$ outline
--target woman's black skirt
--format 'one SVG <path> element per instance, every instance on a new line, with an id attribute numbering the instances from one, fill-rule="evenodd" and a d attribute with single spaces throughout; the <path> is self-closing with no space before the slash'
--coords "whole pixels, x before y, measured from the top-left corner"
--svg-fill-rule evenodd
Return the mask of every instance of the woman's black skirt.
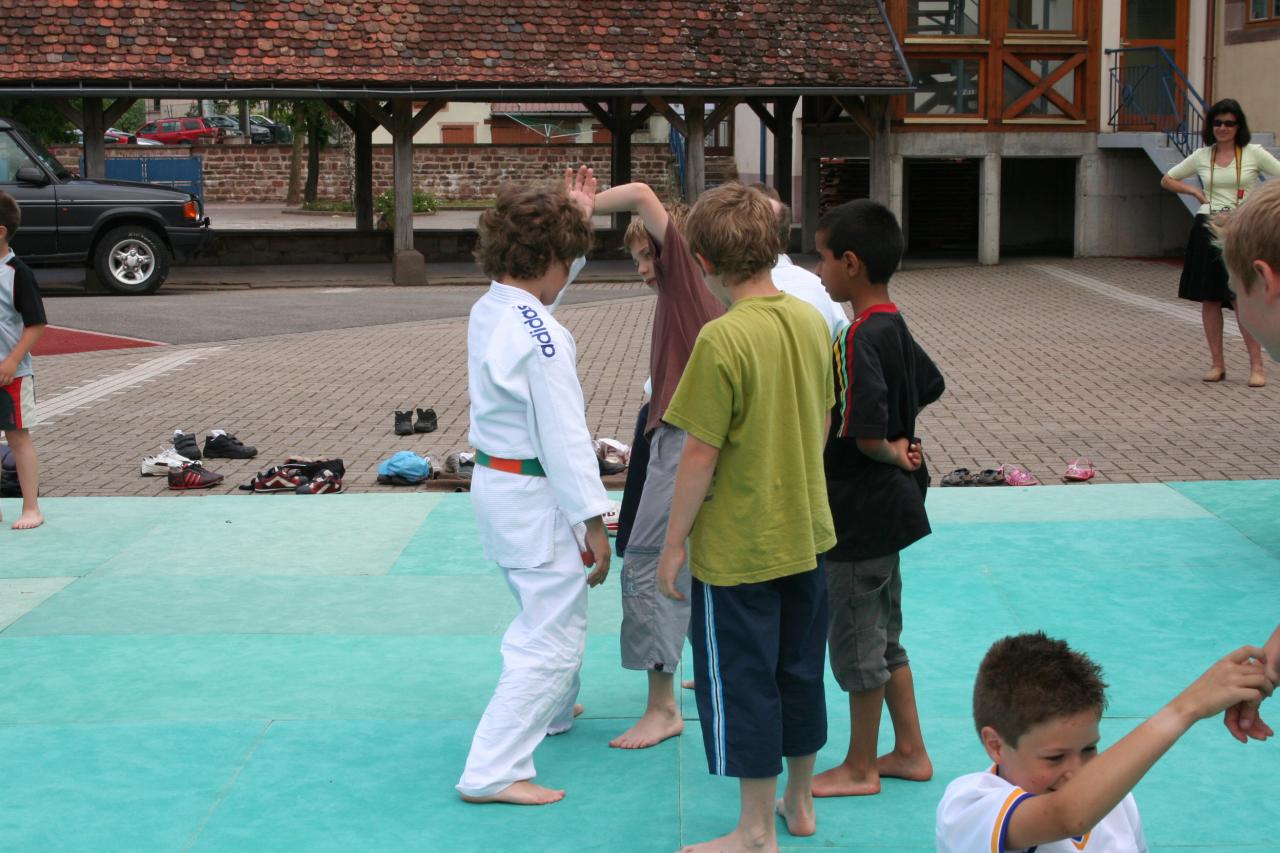
<path id="1" fill-rule="evenodd" d="M 1222 302 L 1225 307 L 1234 308 L 1234 295 L 1229 286 L 1229 276 L 1220 251 L 1213 243 L 1212 234 L 1208 225 L 1208 216 L 1202 214 L 1196 216 L 1188 239 L 1178 294 L 1180 298 L 1199 302 L 1212 301 Z"/>

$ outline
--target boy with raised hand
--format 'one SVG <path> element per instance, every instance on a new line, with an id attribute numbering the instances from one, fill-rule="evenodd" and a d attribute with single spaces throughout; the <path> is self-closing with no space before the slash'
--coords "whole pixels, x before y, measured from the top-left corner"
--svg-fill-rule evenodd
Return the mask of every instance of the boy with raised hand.
<path id="1" fill-rule="evenodd" d="M 835 405 L 825 453 L 825 472 L 838 543 L 826 556 L 826 578 L 830 603 L 829 644 L 831 668 L 841 688 L 849 694 L 850 740 L 844 761 L 814 778 L 814 796 L 854 796 L 879 794 L 882 775 L 924 782 L 932 777 L 932 766 L 923 741 L 907 652 L 901 643 L 903 620 L 900 551 L 931 532 L 924 504 L 928 475 L 915 434 L 920 409 L 940 398 L 945 386 L 941 373 L 913 337 L 889 295 L 888 284 L 901 259 L 905 240 L 894 216 L 886 207 L 866 199 L 835 207 L 820 219 L 816 231 L 821 281 L 833 300 L 850 303 L 855 319 L 841 330 L 834 347 Z M 893 751 L 877 757 L 879 726 L 887 704 L 896 737 Z"/>
<path id="2" fill-rule="evenodd" d="M 1100 668 L 1085 655 L 1041 633 L 1005 637 L 993 645 L 980 665 L 973 693 L 974 723 L 992 764 L 988 770 L 959 777 L 949 785 L 936 812 L 936 842 L 939 853 L 970 853 L 977 850 L 1070 853 L 1081 850 L 1147 851 L 1142 825 L 1131 789 L 1194 723 L 1242 702 L 1259 701 L 1274 690 L 1261 661 L 1262 649 L 1246 645 L 1219 660 L 1167 705 L 1103 753 L 1098 753 L 1099 723 L 1107 700 Z"/>
<path id="3" fill-rule="evenodd" d="M 822 469 L 822 448 L 833 391 L 828 328 L 810 306 L 774 287 L 770 273 L 779 249 L 774 213 L 761 192 L 730 183 L 707 192 L 694 204 L 685 231 L 709 289 L 731 305 L 727 313 L 704 326 L 665 416 L 668 422 L 686 432 L 658 576 L 661 593 L 676 601 L 686 597 L 677 580 L 686 561 L 693 576 L 691 630 L 697 701 L 710 773 L 739 777 L 741 802 L 738 826 L 725 836 L 687 849 L 693 851 L 777 850 L 775 808 L 793 836 L 813 835 L 817 830 L 810 785 L 816 752 L 827 740 L 823 672 L 827 601 L 821 555 L 835 543 Z M 789 771 L 784 796 L 774 803 L 784 757 Z"/>
<path id="4" fill-rule="evenodd" d="M 36 420 L 34 378 L 30 353 L 44 332 L 47 322 L 39 289 L 31 270 L 14 254 L 9 245 L 21 222 L 20 208 L 10 195 L 0 192 L 0 425 L 14 457 L 23 500 L 20 514 L 11 527 L 16 530 L 33 529 L 45 522 L 38 504 L 39 478 L 38 458 L 29 430 Z"/>
<path id="5" fill-rule="evenodd" d="M 683 732 L 683 722 L 674 694 L 674 674 L 680 662 L 689 623 L 689 607 L 686 601 L 671 601 L 657 592 L 656 573 L 672 499 L 676 468 L 685 440 L 685 432 L 664 417 L 703 324 L 725 313 L 722 304 L 703 286 L 701 275 L 676 222 L 653 191 L 644 183 L 630 183 L 603 191 L 595 197 L 595 213 L 634 212 L 642 224 L 647 246 L 631 250 L 642 278 L 657 291 L 650 351 L 651 400 L 645 429 L 649 442 L 649 460 L 644 485 L 630 530 L 622 573 L 623 619 L 619 635 L 623 668 L 647 672 L 647 709 L 636 723 L 609 743 L 612 747 L 630 749 L 646 748 Z M 688 591 L 689 575 L 685 567 L 677 579 L 681 589 Z"/>
<path id="6" fill-rule="evenodd" d="M 478 450 L 470 493 L 486 557 L 499 565 L 520 609 L 502 639 L 503 671 L 478 727 L 457 789 L 466 802 L 540 805 L 562 800 L 564 791 L 534 784 L 533 752 L 546 736 L 568 731 L 581 707 L 575 704 L 587 630 L 587 589 L 605 581 L 611 554 L 602 516 L 610 507 L 586 422 L 573 337 L 551 314 L 571 277 L 571 268 L 591 245 L 590 211 L 595 179 L 584 166 L 576 176 L 566 171 L 564 187 L 503 187 L 493 208 L 481 215 L 476 256 L 494 283 L 471 310 L 468 327 L 468 380 L 472 445 Z M 576 525 L 585 525 L 585 541 L 580 541 Z M 583 562 L 596 568 L 586 576 Z"/>

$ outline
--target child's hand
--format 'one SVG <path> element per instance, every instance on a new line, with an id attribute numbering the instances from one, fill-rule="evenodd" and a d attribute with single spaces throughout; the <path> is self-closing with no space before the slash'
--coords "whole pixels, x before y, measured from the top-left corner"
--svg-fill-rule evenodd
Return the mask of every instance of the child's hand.
<path id="1" fill-rule="evenodd" d="M 1272 693 L 1274 686 L 1265 673 L 1262 661 L 1263 649 L 1244 645 L 1217 662 L 1172 701 L 1169 705 L 1187 725 L 1214 715 L 1241 703 L 1257 703 Z"/>
<path id="2" fill-rule="evenodd" d="M 595 200 L 598 183 L 591 168 L 581 165 L 576 174 L 571 167 L 565 169 L 564 182 L 565 190 L 573 201 L 581 210 L 585 218 L 590 220 L 595 211 Z"/>
<path id="3" fill-rule="evenodd" d="M 1224 724 L 1232 735 L 1243 744 L 1250 738 L 1261 741 L 1274 735 L 1274 731 L 1259 715 L 1259 702 L 1241 702 L 1227 709 L 1224 718 Z M 1266 675 L 1274 684 L 1280 684 L 1280 627 L 1277 627 L 1263 648 Z"/>
<path id="4" fill-rule="evenodd" d="M 921 467 L 923 460 L 922 450 L 920 444 L 911 442 L 908 438 L 903 437 L 890 442 L 899 467 L 909 472 L 917 470 Z"/>
<path id="5" fill-rule="evenodd" d="M 1263 649 L 1265 657 L 1266 669 L 1268 676 L 1274 684 L 1280 684 L 1280 626 L 1278 626 L 1264 645 Z"/>
<path id="6" fill-rule="evenodd" d="M 605 581 L 609 570 L 611 558 L 611 547 L 609 543 L 608 535 L 602 518 L 598 516 L 587 521 L 586 543 L 593 559 L 594 570 L 587 577 L 588 587 L 596 587 Z"/>
<path id="7" fill-rule="evenodd" d="M 0 386 L 6 386 L 10 384 L 14 381 L 18 364 L 7 358 L 0 362 Z"/>
<path id="8" fill-rule="evenodd" d="M 676 588 L 676 581 L 680 567 L 684 564 L 686 557 L 686 546 L 682 543 L 677 545 L 665 544 L 661 553 L 657 576 L 657 584 L 660 591 L 664 596 L 674 600 L 683 600 L 687 598 Z"/>

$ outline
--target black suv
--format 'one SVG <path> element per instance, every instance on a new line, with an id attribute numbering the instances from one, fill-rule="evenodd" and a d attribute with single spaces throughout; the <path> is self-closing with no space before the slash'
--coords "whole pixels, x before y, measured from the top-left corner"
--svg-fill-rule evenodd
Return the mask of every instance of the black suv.
<path id="1" fill-rule="evenodd" d="M 32 133 L 18 123 L 0 118 L 0 189 L 15 197 L 22 210 L 22 224 L 13 242 L 14 251 L 31 266 L 92 265 L 103 287 L 114 293 L 132 295 L 153 293 L 161 286 L 174 259 L 184 260 L 196 254 L 210 237 L 209 222 L 198 198 L 191 193 L 157 185 L 119 181 L 86 180 L 72 175 Z"/>

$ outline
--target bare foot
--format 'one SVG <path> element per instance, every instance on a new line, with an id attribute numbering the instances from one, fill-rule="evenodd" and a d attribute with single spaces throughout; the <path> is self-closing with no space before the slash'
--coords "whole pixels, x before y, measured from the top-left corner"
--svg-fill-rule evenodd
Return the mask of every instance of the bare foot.
<path id="1" fill-rule="evenodd" d="M 694 690 L 696 687 L 696 683 L 695 679 L 688 679 L 681 682 L 682 689 Z"/>
<path id="2" fill-rule="evenodd" d="M 18 518 L 12 525 L 12 529 L 18 530 L 33 529 L 41 526 L 44 522 L 44 516 L 37 510 L 35 511 L 23 511 Z"/>
<path id="3" fill-rule="evenodd" d="M 659 710 L 649 709 L 636 724 L 610 742 L 611 747 L 625 749 L 640 749 L 653 746 L 667 739 L 681 734 L 684 727 L 683 721 L 676 709 L 672 707 Z"/>
<path id="4" fill-rule="evenodd" d="M 789 833 L 793 836 L 804 837 L 811 836 L 816 833 L 816 818 L 811 796 L 805 802 L 788 807 L 785 797 L 777 800 L 775 809 L 778 815 L 784 819 Z"/>
<path id="5" fill-rule="evenodd" d="M 566 791 L 549 789 L 527 780 L 516 782 L 495 794 L 487 797 L 475 797 L 463 794 L 459 796 L 466 802 L 475 804 L 496 803 L 504 803 L 520 805 L 542 805 L 554 803 L 563 799 Z"/>
<path id="6" fill-rule="evenodd" d="M 749 838 L 739 828 L 734 831 L 719 838 L 697 844 L 687 846 L 681 849 L 680 853 L 756 853 L 760 851 L 767 853 L 773 853 L 779 849 L 777 844 L 776 837 L 755 839 Z"/>
<path id="7" fill-rule="evenodd" d="M 881 756 L 877 760 L 877 766 L 880 777 L 889 777 L 921 782 L 931 780 L 933 773 L 933 767 L 927 754 L 922 753 L 912 756 L 905 756 L 894 751 Z"/>
<path id="8" fill-rule="evenodd" d="M 571 726 L 560 729 L 550 729 L 546 732 L 548 737 L 554 737 L 565 733 L 571 730 Z M 580 703 L 575 703 L 572 712 L 575 719 L 583 713 L 585 707 Z"/>
<path id="9" fill-rule="evenodd" d="M 841 764 L 815 776 L 812 783 L 812 793 L 814 797 L 863 796 L 879 794 L 881 788 L 879 774 L 874 771 L 867 774 L 857 773 L 845 764 Z"/>

